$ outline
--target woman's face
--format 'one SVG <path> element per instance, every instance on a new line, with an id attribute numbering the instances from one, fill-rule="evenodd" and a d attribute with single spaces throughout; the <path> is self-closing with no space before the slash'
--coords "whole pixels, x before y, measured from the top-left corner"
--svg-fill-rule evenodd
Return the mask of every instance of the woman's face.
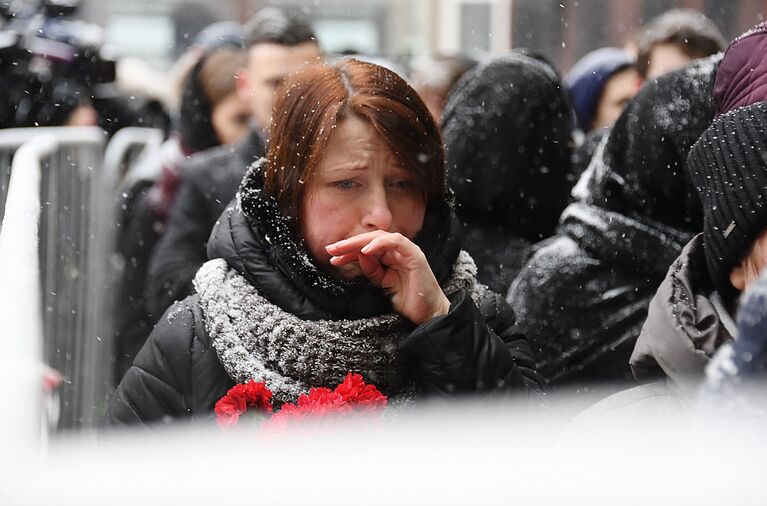
<path id="1" fill-rule="evenodd" d="M 213 109 L 211 115 L 211 122 L 214 130 L 220 142 L 225 145 L 235 143 L 244 137 L 248 131 L 248 125 L 250 114 L 250 110 L 248 105 L 237 93 L 233 92 L 224 97 Z"/>
<path id="2" fill-rule="evenodd" d="M 325 246 L 362 233 L 378 230 L 397 232 L 412 240 L 423 226 L 426 203 L 413 175 L 402 167 L 383 139 L 366 121 L 352 115 L 338 124 L 318 167 L 318 173 L 304 198 L 301 220 L 301 232 L 310 254 L 322 268 L 339 278 L 349 280 L 361 275 L 358 264 L 354 263 L 339 267 L 332 266 L 329 262 L 330 256 L 325 250 Z"/>

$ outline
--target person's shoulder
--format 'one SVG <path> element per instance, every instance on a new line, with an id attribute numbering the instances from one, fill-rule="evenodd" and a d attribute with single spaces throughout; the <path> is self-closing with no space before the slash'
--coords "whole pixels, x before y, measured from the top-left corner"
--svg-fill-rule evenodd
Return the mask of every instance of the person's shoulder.
<path id="1" fill-rule="evenodd" d="M 571 275 L 580 271 L 585 268 L 594 266 L 600 262 L 587 253 L 577 242 L 567 235 L 556 235 L 534 246 L 533 254 L 528 258 L 517 278 L 526 278 L 541 279 L 551 277 L 559 279 L 563 276 Z"/>
<path id="2" fill-rule="evenodd" d="M 210 178 L 214 171 L 218 170 L 223 166 L 227 166 L 237 157 L 235 147 L 231 145 L 222 145 L 194 154 L 185 164 L 182 178 L 189 180 L 197 180 Z"/>
<path id="3" fill-rule="evenodd" d="M 151 356 L 158 352 L 165 357 L 180 357 L 188 355 L 193 347 L 195 341 L 202 341 L 206 348 L 209 344 L 207 334 L 204 327 L 204 321 L 198 295 L 194 294 L 174 303 L 168 308 L 155 326 L 148 340 L 148 346 L 144 346 L 136 360 L 136 365 L 140 365 L 148 357 L 142 357 L 142 353 Z"/>

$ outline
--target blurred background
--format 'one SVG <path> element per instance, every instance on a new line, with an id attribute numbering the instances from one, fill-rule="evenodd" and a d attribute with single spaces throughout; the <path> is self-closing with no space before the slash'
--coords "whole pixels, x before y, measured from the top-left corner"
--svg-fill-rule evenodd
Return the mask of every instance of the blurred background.
<path id="1" fill-rule="evenodd" d="M 327 52 L 355 51 L 398 59 L 423 54 L 461 50 L 479 50 L 499 53 L 513 47 L 527 47 L 545 53 L 560 69 L 567 70 L 584 54 L 598 47 L 623 45 L 643 23 L 669 9 L 676 8 L 693 8 L 704 13 L 715 22 L 726 38 L 731 38 L 763 19 L 767 9 L 766 0 L 396 0 L 221 0 L 217 2 L 186 0 L 82 0 L 80 17 L 106 28 L 106 38 L 122 56 L 134 56 L 146 59 L 161 68 L 167 66 L 184 51 L 199 30 L 212 22 L 229 20 L 245 22 L 252 13 L 268 5 L 301 9 L 311 18 L 319 39 Z"/>

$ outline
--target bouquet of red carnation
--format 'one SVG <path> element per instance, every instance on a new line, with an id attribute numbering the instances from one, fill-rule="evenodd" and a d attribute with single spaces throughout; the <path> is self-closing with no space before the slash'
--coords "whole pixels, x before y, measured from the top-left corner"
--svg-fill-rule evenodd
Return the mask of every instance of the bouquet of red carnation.
<path id="1" fill-rule="evenodd" d="M 366 384 L 361 375 L 349 372 L 341 384 L 332 390 L 324 387 L 311 388 L 308 394 L 301 394 L 296 403 L 286 403 L 264 423 L 266 429 L 284 428 L 298 420 L 310 417 L 315 418 L 335 414 L 357 411 L 376 413 L 387 405 L 387 398 L 373 385 Z M 222 427 L 230 427 L 236 425 L 240 416 L 250 408 L 256 408 L 266 414 L 273 413 L 272 394 L 263 382 L 255 382 L 251 380 L 244 384 L 237 385 L 231 389 L 216 403 L 215 410 L 218 424 Z"/>

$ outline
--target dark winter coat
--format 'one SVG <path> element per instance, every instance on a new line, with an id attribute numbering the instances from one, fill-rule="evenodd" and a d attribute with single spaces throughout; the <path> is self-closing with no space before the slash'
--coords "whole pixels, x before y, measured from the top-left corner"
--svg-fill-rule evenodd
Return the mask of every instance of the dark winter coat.
<path id="1" fill-rule="evenodd" d="M 539 244 L 535 253 L 513 284 L 509 293 L 509 300 L 518 318 L 517 329 L 530 337 L 540 371 L 552 382 L 630 379 L 628 360 L 646 315 L 646 309 L 669 265 L 679 254 L 690 235 L 649 219 L 639 220 L 583 203 L 574 203 L 564 211 L 559 235 Z"/>
<path id="2" fill-rule="evenodd" d="M 540 372 L 552 382 L 598 381 L 631 379 L 628 360 L 646 315 L 649 302 L 671 264 L 694 233 L 702 229 L 700 204 L 685 169 L 687 152 L 712 120 L 711 90 L 716 57 L 712 57 L 648 83 L 625 109 L 574 191 L 581 201 L 570 206 L 562 215 L 560 232 L 557 236 L 538 245 L 535 254 L 512 286 L 507 298 L 518 317 L 518 331 L 531 337 Z"/>
<path id="3" fill-rule="evenodd" d="M 599 402 L 578 416 L 574 424 L 589 430 L 608 429 L 618 423 L 624 424 L 639 420 L 658 422 L 677 421 L 683 416 L 693 413 L 706 377 L 706 369 L 714 365 L 710 358 L 719 355 L 731 340 L 735 330 L 729 311 L 714 292 L 714 286 L 707 273 L 702 234 L 698 235 L 686 245 L 681 254 L 673 263 L 649 305 L 649 312 L 631 357 L 631 367 L 635 377 L 642 384 L 615 394 Z M 724 400 L 718 392 L 707 397 L 706 402 L 716 399 L 720 406 Z M 733 370 L 729 364 L 726 369 Z"/>
<path id="4" fill-rule="evenodd" d="M 154 321 L 147 313 L 144 296 L 144 290 L 147 268 L 151 251 L 159 236 L 159 232 L 154 215 L 146 202 L 146 196 L 154 183 L 149 179 L 140 179 L 122 194 L 120 219 L 117 240 L 117 251 L 121 258 L 122 272 L 117 291 L 117 302 L 114 314 L 116 369 L 116 378 L 117 382 L 131 365 L 136 355 L 151 331 Z"/>
<path id="5" fill-rule="evenodd" d="M 501 225 L 492 223 L 475 222 L 470 219 L 462 220 L 464 228 L 465 247 L 477 264 L 479 281 L 486 285 L 496 293 L 505 293 L 532 253 L 531 242 L 516 236 Z"/>
<path id="6" fill-rule="evenodd" d="M 204 55 L 190 72 L 183 86 L 181 108 L 172 135 L 157 152 L 152 153 L 150 157 L 141 159 L 136 163 L 149 165 L 152 169 L 138 168 L 146 174 L 129 186 L 122 196 L 117 250 L 122 260 L 123 269 L 119 283 L 115 315 L 116 377 L 118 381 L 127 370 L 164 309 L 153 317 L 145 297 L 146 281 L 150 257 L 164 230 L 170 208 L 176 196 L 181 175 L 190 156 L 195 153 L 219 145 L 219 140 L 211 124 L 211 106 L 204 94 L 199 81 L 201 69 L 206 60 Z M 227 44 L 220 42 L 216 47 Z"/>
<path id="7" fill-rule="evenodd" d="M 452 298 L 450 313 L 413 328 L 402 349 L 412 361 L 412 372 L 423 394 L 447 396 L 480 390 L 537 390 L 541 381 L 533 369 L 533 362 L 525 337 L 512 333 L 513 313 L 500 296 L 488 292 L 478 307 L 462 290 Z M 134 363 L 118 387 L 109 405 L 106 421 L 111 424 L 152 423 L 168 417 L 202 419 L 211 417 L 214 404 L 234 384 L 223 368 L 206 329 L 198 295 L 194 295 L 174 305 L 160 321 Z M 280 223 L 267 223 L 264 215 L 246 214 L 249 205 L 228 206 L 214 230 L 208 247 L 211 258 L 223 258 L 268 300 L 304 320 L 354 318 L 378 312 L 376 299 L 388 303 L 382 293 L 370 285 L 355 285 L 349 288 L 327 290 L 315 281 L 321 272 L 295 257 L 291 241 L 281 239 Z M 426 234 L 417 241 L 426 253 L 439 280 L 445 280 L 460 243 L 456 235 L 457 221 L 427 213 Z"/>
<path id="8" fill-rule="evenodd" d="M 265 154 L 265 147 L 261 137 L 254 131 L 244 140 L 234 146 L 222 146 L 203 152 L 192 159 L 183 170 L 182 179 L 166 225 L 165 233 L 158 243 L 151 257 L 146 285 L 147 308 L 157 319 L 175 300 L 181 300 L 192 293 L 192 280 L 197 270 L 207 260 L 206 245 L 214 225 L 229 202 L 233 199 L 243 176 L 252 163 Z"/>

